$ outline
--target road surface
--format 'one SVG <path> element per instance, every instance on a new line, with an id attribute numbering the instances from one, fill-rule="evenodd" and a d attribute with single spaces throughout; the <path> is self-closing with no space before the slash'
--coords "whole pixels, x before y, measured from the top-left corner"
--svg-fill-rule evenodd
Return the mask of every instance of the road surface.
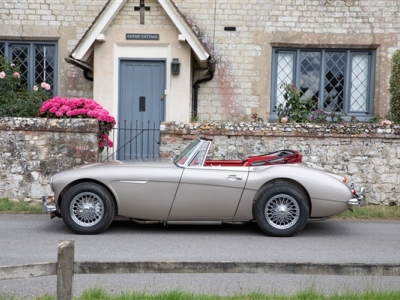
<path id="1" fill-rule="evenodd" d="M 57 261 L 57 246 L 60 240 L 75 240 L 75 261 L 227 261 L 250 262 L 299 262 L 322 263 L 377 263 L 400 264 L 400 221 L 366 221 L 332 220 L 309 222 L 304 230 L 299 235 L 289 238 L 276 238 L 265 236 L 256 224 L 192 226 L 174 225 L 164 226 L 160 224 L 144 225 L 122 221 L 114 222 L 104 234 L 90 236 L 76 235 L 69 231 L 61 219 L 51 219 L 46 215 L 26 215 L 0 214 L 0 266 L 7 266 Z M 400 277 L 342 276 L 282 275 L 258 274 L 127 274 L 125 275 L 76 275 L 74 279 L 74 295 L 79 295 L 82 291 L 95 287 L 101 287 L 110 292 L 128 291 L 132 290 L 154 292 L 176 289 L 186 290 L 201 293 L 234 294 L 255 291 L 270 293 L 279 293 L 292 294 L 308 288 L 327 293 L 349 290 L 367 290 L 371 289 L 398 290 L 400 286 Z M 56 276 L 8 280 L 0 281 L 0 295 L 15 295 L 21 297 L 29 297 L 56 293 Z"/>

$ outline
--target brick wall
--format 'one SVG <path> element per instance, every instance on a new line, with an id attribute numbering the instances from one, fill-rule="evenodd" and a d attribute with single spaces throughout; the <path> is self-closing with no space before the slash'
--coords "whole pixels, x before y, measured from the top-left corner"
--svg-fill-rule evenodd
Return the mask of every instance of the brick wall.
<path id="1" fill-rule="evenodd" d="M 312 162 L 338 174 L 345 175 L 358 186 L 364 186 L 367 190 L 367 202 L 376 204 L 383 203 L 383 204 L 396 203 L 400 205 L 400 189 L 398 185 L 400 178 L 400 126 L 394 126 L 356 123 L 320 125 L 316 124 L 289 124 L 285 125 L 272 123 L 216 123 L 188 124 L 167 122 L 162 125 L 160 150 L 163 159 L 168 159 L 179 153 L 192 140 L 199 137 L 205 137 L 213 140 L 213 146 L 211 150 L 213 159 L 242 159 L 250 155 L 267 153 L 280 149 L 291 149 L 300 151 L 303 155 L 303 161 Z"/>
<path id="2" fill-rule="evenodd" d="M 38 118 L 34 119 L 20 118 L 0 118 L 0 198 L 4 197 L 21 200 L 40 199 L 41 195 L 50 192 L 49 182 L 50 176 L 59 171 L 67 169 L 84 164 L 98 161 L 98 120 L 86 119 L 52 119 Z"/>

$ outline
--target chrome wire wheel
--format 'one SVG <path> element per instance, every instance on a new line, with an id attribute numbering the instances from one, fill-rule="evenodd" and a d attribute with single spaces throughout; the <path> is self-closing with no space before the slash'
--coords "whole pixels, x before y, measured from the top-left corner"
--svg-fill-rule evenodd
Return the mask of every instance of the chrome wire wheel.
<path id="1" fill-rule="evenodd" d="M 77 225 L 84 227 L 91 227 L 99 223 L 102 219 L 105 213 L 103 200 L 99 196 L 94 193 L 88 192 L 83 192 L 76 195 L 72 200 L 69 207 L 69 212 L 72 219 Z"/>
<path id="2" fill-rule="evenodd" d="M 289 195 L 285 194 L 277 194 L 270 198 L 267 202 L 265 208 L 264 214 L 268 224 L 274 228 L 282 230 L 290 228 L 296 224 L 299 219 L 300 215 L 300 209 L 298 203 L 295 198 Z"/>

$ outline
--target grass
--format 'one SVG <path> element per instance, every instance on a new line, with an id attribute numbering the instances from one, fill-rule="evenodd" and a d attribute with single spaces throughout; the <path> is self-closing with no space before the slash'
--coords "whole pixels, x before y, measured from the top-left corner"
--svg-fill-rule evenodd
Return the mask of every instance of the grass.
<path id="1" fill-rule="evenodd" d="M 21 201 L 12 201 L 6 198 L 0 198 L 0 212 L 11 213 L 41 213 L 42 211 L 41 204 L 32 202 L 32 203 Z"/>
<path id="2" fill-rule="evenodd" d="M 178 291 L 173 291 L 154 294 L 133 292 L 126 292 L 118 294 L 110 294 L 99 288 L 83 292 L 81 296 L 73 298 L 76 300 L 158 300 L 306 300 L 310 299 L 315 300 L 389 300 L 400 299 L 400 291 L 381 291 L 353 292 L 335 293 L 327 295 L 312 290 L 314 289 L 302 291 L 294 295 L 285 295 L 271 294 L 271 295 L 259 293 L 241 294 L 230 296 L 209 295 L 201 294 L 196 294 Z M 37 300 L 55 300 L 56 296 L 42 296 L 44 297 L 30 298 Z M 20 300 L 15 297 L 2 297 L 0 294 L 0 300 Z"/>
<path id="3" fill-rule="evenodd" d="M 368 205 L 365 207 L 355 207 L 353 213 L 349 210 L 344 212 L 334 218 L 345 219 L 349 219 L 372 220 L 400 220 L 400 206 L 378 205 Z"/>

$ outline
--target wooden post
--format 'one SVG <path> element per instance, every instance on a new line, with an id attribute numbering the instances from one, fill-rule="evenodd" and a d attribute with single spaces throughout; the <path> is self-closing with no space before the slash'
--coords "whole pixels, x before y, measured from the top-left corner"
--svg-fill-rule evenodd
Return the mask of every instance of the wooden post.
<path id="1" fill-rule="evenodd" d="M 57 274 L 57 300 L 72 300 L 73 277 L 74 273 L 74 249 L 75 245 L 74 241 L 60 241 L 58 245 L 58 251 Z"/>

